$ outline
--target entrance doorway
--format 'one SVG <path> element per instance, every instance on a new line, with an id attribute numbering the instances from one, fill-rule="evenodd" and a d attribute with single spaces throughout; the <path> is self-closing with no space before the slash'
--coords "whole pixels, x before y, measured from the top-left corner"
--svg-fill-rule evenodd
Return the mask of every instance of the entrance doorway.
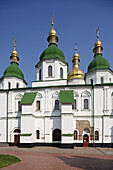
<path id="1" fill-rule="evenodd" d="M 20 141 L 20 136 L 18 135 L 14 135 L 14 146 L 18 146 L 18 145 Z"/>
<path id="2" fill-rule="evenodd" d="M 89 145 L 89 137 L 86 133 L 83 137 L 83 145 L 84 147 L 88 147 Z"/>
<path id="3" fill-rule="evenodd" d="M 20 135 L 19 135 L 21 131 L 19 130 L 21 129 L 15 129 L 14 132 L 15 133 L 14 136 L 14 146 L 18 146 L 18 145 L 20 142 Z"/>
<path id="4" fill-rule="evenodd" d="M 61 130 L 59 129 L 55 129 L 53 132 L 53 141 L 61 141 Z"/>

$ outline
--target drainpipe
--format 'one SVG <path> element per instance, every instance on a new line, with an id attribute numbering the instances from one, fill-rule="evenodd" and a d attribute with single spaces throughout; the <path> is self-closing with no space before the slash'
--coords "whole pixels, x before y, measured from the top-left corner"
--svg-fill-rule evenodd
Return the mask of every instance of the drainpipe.
<path id="1" fill-rule="evenodd" d="M 6 141 L 8 144 L 8 95 L 9 91 L 7 89 L 7 112 L 6 125 Z"/>
<path id="2" fill-rule="evenodd" d="M 95 147 L 94 139 L 95 135 L 94 130 L 94 86 L 92 86 L 93 92 L 93 147 Z"/>

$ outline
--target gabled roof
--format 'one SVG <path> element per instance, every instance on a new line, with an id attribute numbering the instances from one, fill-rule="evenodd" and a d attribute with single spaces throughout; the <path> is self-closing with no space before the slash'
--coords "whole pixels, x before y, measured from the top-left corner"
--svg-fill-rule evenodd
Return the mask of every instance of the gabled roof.
<path id="1" fill-rule="evenodd" d="M 61 90 L 60 93 L 60 98 L 59 102 L 62 103 L 74 103 L 74 101 L 73 90 L 69 90 L 65 91 L 66 90 Z"/>
<path id="2" fill-rule="evenodd" d="M 32 104 L 33 103 L 36 96 L 37 92 L 32 92 L 34 93 L 24 93 L 24 95 L 21 101 L 21 104 Z"/>

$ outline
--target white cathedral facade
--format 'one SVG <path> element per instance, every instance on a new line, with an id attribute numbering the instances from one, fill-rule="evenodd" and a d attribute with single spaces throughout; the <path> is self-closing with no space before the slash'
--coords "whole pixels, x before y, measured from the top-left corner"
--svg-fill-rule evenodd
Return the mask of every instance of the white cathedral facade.
<path id="1" fill-rule="evenodd" d="M 0 145 L 5 145 L 5 144 L 23 147 L 41 146 L 53 146 L 58 145 L 62 147 L 72 148 L 75 146 L 92 146 L 113 147 L 113 71 L 111 70 L 109 62 L 102 57 L 102 48 L 98 33 L 97 34 L 97 40 L 94 46 L 93 53 L 94 51 L 94 58 L 89 65 L 87 73 L 85 75 L 79 68 L 79 55 L 76 48 L 73 57 L 73 68 L 67 76 L 68 64 L 65 60 L 64 54 L 57 46 L 58 39 L 57 34 L 53 27 L 53 21 L 52 23 L 52 28 L 49 33 L 48 39 L 49 45 L 42 53 L 40 57 L 40 61 L 36 64 L 36 81 L 32 81 L 32 87 L 28 87 L 23 74 L 18 65 L 19 57 L 18 59 L 18 54 L 15 48 L 15 40 L 14 43 L 14 49 L 11 54 L 11 65 L 5 70 L 3 75 L 0 80 Z"/>

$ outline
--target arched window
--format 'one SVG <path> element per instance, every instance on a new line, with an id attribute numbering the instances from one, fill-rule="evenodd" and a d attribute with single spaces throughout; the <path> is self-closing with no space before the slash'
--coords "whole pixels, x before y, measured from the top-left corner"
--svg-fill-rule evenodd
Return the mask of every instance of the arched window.
<path id="1" fill-rule="evenodd" d="M 74 132 L 74 140 L 77 140 L 78 138 L 78 133 L 76 129 Z"/>
<path id="2" fill-rule="evenodd" d="M 105 83 L 104 82 L 104 77 L 101 77 L 101 84 Z"/>
<path id="3" fill-rule="evenodd" d="M 63 79 L 63 68 L 60 68 L 60 78 Z"/>
<path id="4" fill-rule="evenodd" d="M 41 68 L 39 71 L 39 80 L 41 80 Z"/>
<path id="5" fill-rule="evenodd" d="M 55 129 L 53 132 L 53 141 L 61 141 L 61 130 L 59 129 Z"/>
<path id="6" fill-rule="evenodd" d="M 40 101 L 36 101 L 36 110 L 40 110 Z"/>
<path id="7" fill-rule="evenodd" d="M 84 99 L 84 109 L 88 109 L 89 108 L 88 103 L 88 99 Z"/>
<path id="8" fill-rule="evenodd" d="M 16 86 L 16 88 L 19 88 L 19 83 L 17 83 Z"/>
<path id="9" fill-rule="evenodd" d="M 49 66 L 48 69 L 48 77 L 52 77 L 52 66 Z"/>
<path id="10" fill-rule="evenodd" d="M 38 129 L 36 132 L 36 139 L 40 139 L 40 131 Z"/>
<path id="11" fill-rule="evenodd" d="M 55 110 L 59 110 L 59 100 L 55 100 Z"/>
<path id="12" fill-rule="evenodd" d="M 22 110 L 22 106 L 19 100 L 18 105 L 18 111 L 21 112 Z"/>
<path id="13" fill-rule="evenodd" d="M 95 140 L 99 140 L 99 132 L 97 131 L 95 131 Z"/>
<path id="14" fill-rule="evenodd" d="M 77 103 L 75 99 L 73 104 L 72 102 L 72 109 L 77 109 Z"/>
<path id="15" fill-rule="evenodd" d="M 111 84 L 111 77 L 109 80 Z"/>
<path id="16" fill-rule="evenodd" d="M 12 83 L 8 82 L 8 89 L 11 89 L 11 84 Z"/>

